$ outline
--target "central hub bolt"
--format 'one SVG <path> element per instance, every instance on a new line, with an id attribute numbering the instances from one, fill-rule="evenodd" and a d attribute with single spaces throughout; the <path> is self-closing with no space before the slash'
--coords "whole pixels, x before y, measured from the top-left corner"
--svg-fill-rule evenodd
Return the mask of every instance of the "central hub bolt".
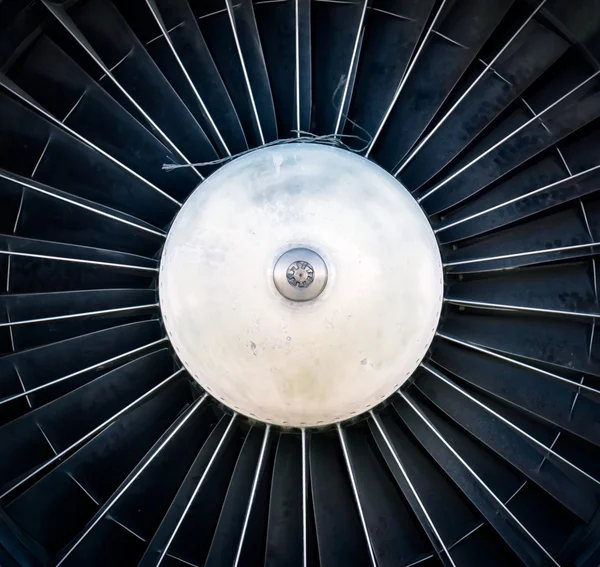
<path id="1" fill-rule="evenodd" d="M 328 269 L 322 257 L 312 250 L 304 248 L 297 248 L 285 252 L 277 261 L 273 270 L 273 277 L 275 286 L 281 295 L 292 301 L 306 301 L 316 298 L 326 286 L 328 278 Z"/>
<path id="2" fill-rule="evenodd" d="M 289 266 L 286 274 L 288 281 L 288 283 L 294 287 L 302 288 L 306 288 L 312 284 L 314 280 L 314 269 L 308 262 L 302 261 L 296 261 Z"/>

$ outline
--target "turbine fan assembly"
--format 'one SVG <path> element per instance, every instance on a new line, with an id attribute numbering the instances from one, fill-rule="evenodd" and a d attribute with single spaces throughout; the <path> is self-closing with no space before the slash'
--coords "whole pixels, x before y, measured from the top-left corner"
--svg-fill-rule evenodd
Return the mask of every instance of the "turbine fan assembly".
<path id="1" fill-rule="evenodd" d="M 597 567 L 600 563 L 600 356 L 597 252 L 600 240 L 600 3 L 588 0 L 0 0 L 0 566 L 233 567 L 540 567 Z"/>

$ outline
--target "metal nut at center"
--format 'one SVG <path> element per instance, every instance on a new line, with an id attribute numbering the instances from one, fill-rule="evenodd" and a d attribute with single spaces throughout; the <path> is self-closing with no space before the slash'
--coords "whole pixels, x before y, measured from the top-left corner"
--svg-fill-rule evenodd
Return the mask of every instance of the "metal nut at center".
<path id="1" fill-rule="evenodd" d="M 314 268 L 307 262 L 299 260 L 293 263 L 289 266 L 286 274 L 288 282 L 291 286 L 299 288 L 307 288 L 314 282 Z"/>
<path id="2" fill-rule="evenodd" d="M 280 294 L 293 301 L 307 301 L 315 298 L 322 292 L 326 285 L 328 277 L 328 269 L 322 257 L 312 250 L 304 248 L 297 248 L 285 252 L 277 261 L 273 270 L 273 276 L 275 285 Z"/>

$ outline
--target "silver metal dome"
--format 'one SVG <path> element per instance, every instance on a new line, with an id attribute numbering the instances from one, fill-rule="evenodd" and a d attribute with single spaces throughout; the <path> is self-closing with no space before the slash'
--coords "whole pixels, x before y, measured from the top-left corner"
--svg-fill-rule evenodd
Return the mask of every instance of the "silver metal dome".
<path id="1" fill-rule="evenodd" d="M 221 168 L 197 188 L 184 205 L 171 227 L 162 255 L 159 280 L 160 302 L 166 328 L 177 354 L 188 371 L 208 392 L 237 412 L 273 424 L 303 427 L 335 423 L 369 410 L 396 391 L 410 377 L 427 352 L 437 327 L 443 299 L 443 272 L 439 251 L 431 226 L 415 200 L 395 178 L 373 163 L 345 150 L 317 145 L 297 143 L 264 148 L 250 153 Z M 286 280 L 286 272 L 295 261 L 306 262 L 314 273 L 314 280 L 307 287 L 294 287 Z M 284 270 L 278 286 L 278 264 Z"/>

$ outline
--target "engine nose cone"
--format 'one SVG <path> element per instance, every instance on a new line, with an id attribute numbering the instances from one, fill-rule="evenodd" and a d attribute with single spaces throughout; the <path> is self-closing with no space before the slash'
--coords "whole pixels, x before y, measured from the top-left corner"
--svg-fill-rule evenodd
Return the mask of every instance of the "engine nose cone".
<path id="1" fill-rule="evenodd" d="M 426 353 L 435 334 L 442 305 L 442 267 L 438 247 L 429 222 L 414 199 L 397 180 L 370 161 L 341 149 L 300 143 L 269 147 L 249 153 L 227 164 L 201 184 L 182 207 L 168 235 L 160 265 L 160 302 L 167 332 L 182 363 L 203 388 L 233 410 L 267 423 L 304 427 L 331 424 L 369 410 L 398 389 L 410 377 Z"/>

